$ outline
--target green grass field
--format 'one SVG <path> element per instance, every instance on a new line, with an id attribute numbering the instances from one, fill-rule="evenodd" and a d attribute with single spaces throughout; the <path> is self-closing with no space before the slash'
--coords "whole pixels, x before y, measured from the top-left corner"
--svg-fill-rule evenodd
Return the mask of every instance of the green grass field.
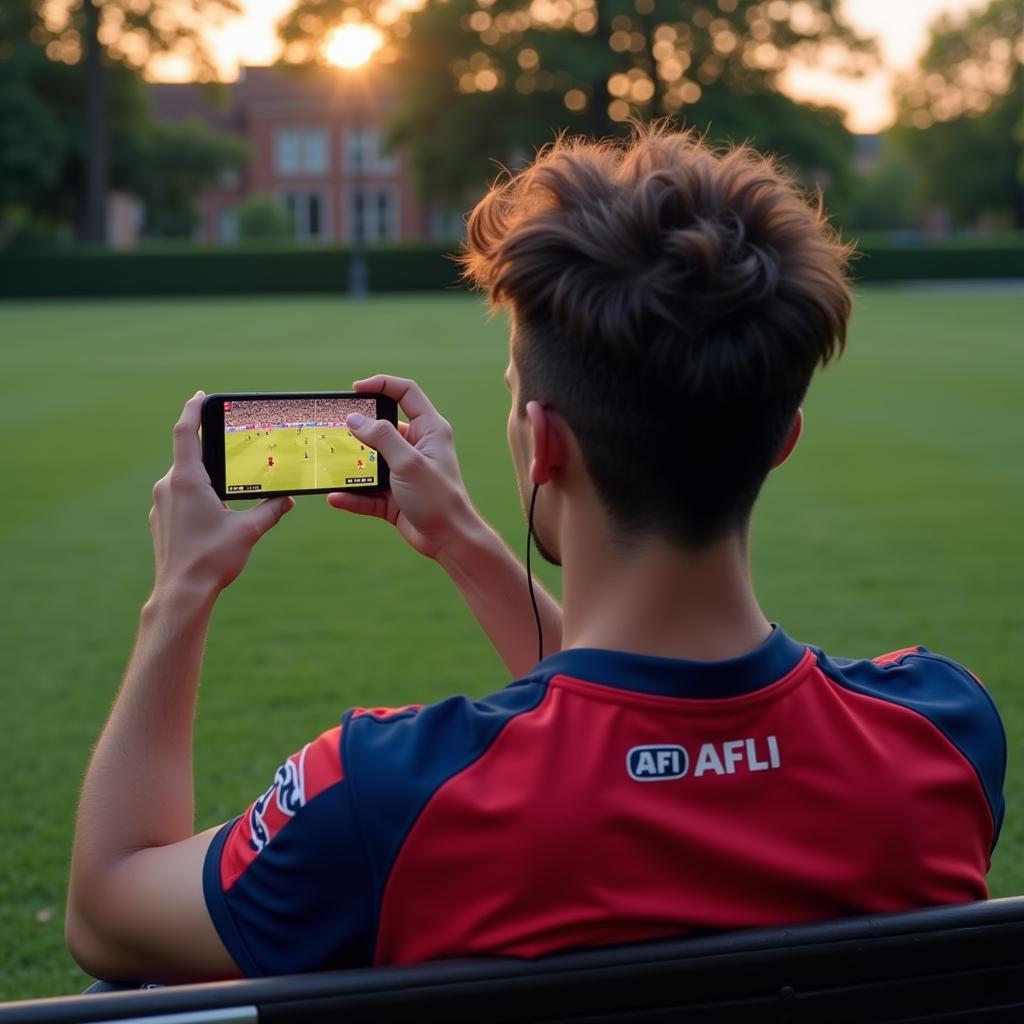
<path id="1" fill-rule="evenodd" d="M 359 443 L 347 429 L 335 427 L 298 428 L 277 427 L 271 430 L 225 433 L 225 473 L 227 489 L 257 489 L 264 492 L 364 486 L 371 490 L 376 485 L 376 453 Z"/>
<path id="2" fill-rule="evenodd" d="M 200 387 L 208 391 L 343 390 L 356 378 L 384 370 L 416 377 L 453 424 L 466 480 L 481 510 L 518 549 L 526 534 L 505 446 L 505 325 L 468 296 L 448 295 L 351 303 L 327 298 L 10 304 L 0 306 L 0 631 L 3 744 L 8 779 L 0 788 L 0 1000 L 74 992 L 85 983 L 62 946 L 62 916 L 73 811 L 83 769 L 118 684 L 151 579 L 152 558 L 147 525 L 152 483 L 168 468 L 173 422 L 183 401 Z M 794 635 L 842 656 L 870 656 L 918 642 L 961 660 L 987 681 L 1004 713 L 1011 751 L 1007 819 L 990 878 L 995 895 L 1024 892 L 1024 694 L 1019 683 L 1024 656 L 1024 405 L 1023 292 L 874 291 L 859 295 L 847 356 L 818 380 L 806 405 L 807 424 L 800 450 L 768 483 L 754 527 L 754 572 L 766 613 Z M 508 681 L 503 667 L 437 566 L 410 551 L 387 525 L 333 510 L 313 495 L 261 543 L 248 568 L 216 608 L 205 664 L 196 738 L 197 828 L 224 821 L 265 789 L 279 760 L 335 721 L 346 705 L 422 702 L 459 691 L 481 696 Z"/>

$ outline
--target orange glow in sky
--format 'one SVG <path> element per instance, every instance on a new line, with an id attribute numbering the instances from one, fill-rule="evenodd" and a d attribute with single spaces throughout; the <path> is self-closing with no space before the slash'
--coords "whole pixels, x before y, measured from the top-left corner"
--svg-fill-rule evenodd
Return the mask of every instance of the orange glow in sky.
<path id="1" fill-rule="evenodd" d="M 356 68 L 366 64 L 380 47 L 383 40 L 380 30 L 370 24 L 349 22 L 337 28 L 328 36 L 324 49 L 324 54 L 331 63 L 343 68 Z"/>
<path id="2" fill-rule="evenodd" d="M 844 9 L 850 21 L 861 31 L 875 36 L 879 40 L 883 70 L 858 80 L 838 77 L 824 68 L 790 67 L 782 78 L 783 89 L 797 99 L 829 103 L 847 110 L 847 126 L 854 132 L 869 133 L 883 130 L 892 124 L 895 114 L 890 93 L 894 73 L 910 69 L 926 47 L 929 26 L 942 13 L 958 14 L 985 6 L 987 0 L 844 0 Z"/>
<path id="3" fill-rule="evenodd" d="M 791 67 L 784 75 L 783 88 L 797 99 L 832 103 L 848 111 L 847 124 L 855 132 L 877 132 L 891 124 L 894 116 L 890 92 L 894 73 L 911 67 L 927 42 L 927 27 L 934 18 L 945 12 L 958 13 L 984 5 L 985 0 L 844 0 L 844 8 L 851 22 L 864 32 L 875 35 L 880 41 L 884 70 L 858 80 L 843 78 L 823 67 Z M 274 31 L 276 23 L 290 8 L 295 0 L 241 0 L 243 14 L 210 33 L 223 78 L 234 79 L 240 64 L 258 65 L 273 63 L 281 50 Z M 167 80 L 187 80 L 188 70 L 168 60 L 156 70 L 155 77 Z"/>

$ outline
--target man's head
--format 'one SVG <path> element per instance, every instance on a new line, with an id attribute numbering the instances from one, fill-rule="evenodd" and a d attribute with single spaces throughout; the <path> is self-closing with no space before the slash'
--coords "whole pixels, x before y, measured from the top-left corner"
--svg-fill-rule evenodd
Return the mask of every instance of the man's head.
<path id="1" fill-rule="evenodd" d="M 631 538 L 661 537 L 698 550 L 745 527 L 764 478 L 794 438 L 798 411 L 816 365 L 824 364 L 843 346 L 851 300 L 845 274 L 848 250 L 776 166 L 747 148 L 716 154 L 692 134 L 640 128 L 629 143 L 562 140 L 543 151 L 528 169 L 495 185 L 470 214 L 464 265 L 468 279 L 511 312 L 511 373 L 515 401 L 509 434 L 522 490 L 530 486 L 527 457 L 516 457 L 516 419 L 536 444 L 536 418 L 527 414 L 533 401 L 568 427 L 616 540 L 628 545 Z"/>

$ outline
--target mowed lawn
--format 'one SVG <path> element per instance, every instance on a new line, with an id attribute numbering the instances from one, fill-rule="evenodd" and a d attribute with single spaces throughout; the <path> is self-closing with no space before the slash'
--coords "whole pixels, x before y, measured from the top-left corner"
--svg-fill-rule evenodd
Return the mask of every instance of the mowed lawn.
<path id="1" fill-rule="evenodd" d="M 12 304 L 0 306 L 0 645 L 5 782 L 0 788 L 0 1000 L 78 991 L 85 981 L 62 947 L 62 919 L 73 812 L 82 771 L 117 687 L 151 580 L 150 487 L 169 465 L 171 426 L 185 397 L 203 390 L 346 389 L 354 378 L 381 370 L 417 377 L 453 424 L 464 473 L 478 506 L 519 550 L 525 529 L 505 447 L 505 327 L 470 296 L 376 298 L 361 304 L 326 298 Z M 997 896 L 1024 892 L 1024 699 L 1020 679 L 1024 655 L 1024 405 L 1023 295 L 1019 292 L 944 293 L 878 290 L 860 293 L 846 358 L 819 379 L 806 405 L 807 430 L 798 453 L 769 483 L 755 525 L 754 570 L 765 610 L 792 634 L 843 656 L 872 656 L 917 642 L 961 660 L 985 680 L 1002 708 L 1010 741 L 1009 810 L 990 880 Z M 457 690 L 480 696 L 506 683 L 506 672 L 438 567 L 409 550 L 387 525 L 330 509 L 321 495 L 307 498 L 259 546 L 246 572 L 218 604 L 207 649 L 196 741 L 197 828 L 205 828 L 236 814 L 268 785 L 278 761 L 336 721 L 344 707 L 428 701 Z"/>

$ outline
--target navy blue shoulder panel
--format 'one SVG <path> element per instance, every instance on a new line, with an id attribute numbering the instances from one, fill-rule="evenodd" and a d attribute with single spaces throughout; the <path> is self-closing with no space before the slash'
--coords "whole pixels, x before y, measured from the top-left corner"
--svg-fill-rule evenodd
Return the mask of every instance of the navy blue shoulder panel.
<path id="1" fill-rule="evenodd" d="M 887 701 L 909 709 L 927 718 L 968 761 L 977 773 L 995 822 L 993 846 L 1001 828 L 1005 807 L 1003 791 L 1007 757 L 1006 737 L 999 714 L 989 693 L 965 668 L 952 660 L 919 647 L 882 666 L 873 661 L 830 658 L 818 649 L 812 648 L 825 675 L 838 684 L 855 692 Z"/>
<path id="2" fill-rule="evenodd" d="M 362 966 L 372 963 L 373 950 L 369 930 L 374 911 L 370 901 L 369 873 L 360 843 L 350 841 L 354 824 L 347 785 L 341 781 L 327 788 L 303 807 L 252 862 L 227 893 L 222 891 L 219 873 L 222 848 L 234 822 L 227 823 L 215 837 L 204 865 L 203 887 L 207 906 L 221 939 L 243 974 L 252 977 Z"/>
<path id="3" fill-rule="evenodd" d="M 547 690 L 546 676 L 521 680 L 496 693 L 476 702 L 465 696 L 454 696 L 435 704 L 385 715 L 347 712 L 343 719 L 343 771 L 351 789 L 373 879 L 373 939 L 375 943 L 384 891 L 391 869 L 411 828 L 438 788 L 479 759 L 512 719 L 539 706 Z"/>

